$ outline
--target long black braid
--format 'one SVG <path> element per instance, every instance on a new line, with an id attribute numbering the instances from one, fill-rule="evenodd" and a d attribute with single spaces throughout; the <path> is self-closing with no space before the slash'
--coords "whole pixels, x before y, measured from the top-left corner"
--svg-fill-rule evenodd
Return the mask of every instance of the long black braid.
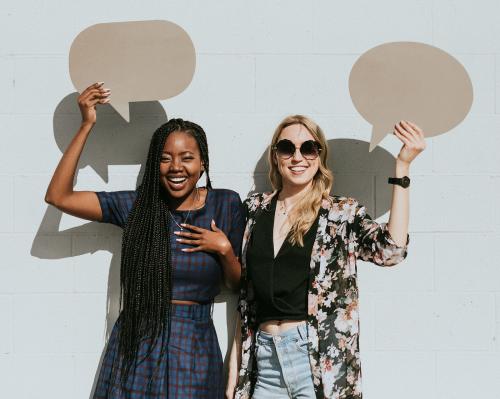
<path id="1" fill-rule="evenodd" d="M 153 134 L 150 145 L 143 179 L 137 190 L 137 197 L 124 228 L 122 243 L 121 270 L 121 289 L 120 302 L 122 310 L 120 315 L 119 344 L 119 358 L 122 389 L 128 376 L 143 359 L 138 358 L 139 343 L 143 340 L 149 344 L 145 358 L 150 354 L 159 338 L 164 338 L 164 332 L 168 325 L 172 295 L 171 279 L 172 269 L 170 250 L 170 215 L 168 211 L 168 197 L 160 182 L 160 162 L 165 142 L 170 133 L 181 131 L 191 135 L 197 140 L 206 177 L 206 187 L 210 189 L 208 146 L 205 132 L 199 125 L 180 119 L 173 119 L 158 128 Z M 118 364 L 113 364 L 112 381 L 116 375 Z"/>

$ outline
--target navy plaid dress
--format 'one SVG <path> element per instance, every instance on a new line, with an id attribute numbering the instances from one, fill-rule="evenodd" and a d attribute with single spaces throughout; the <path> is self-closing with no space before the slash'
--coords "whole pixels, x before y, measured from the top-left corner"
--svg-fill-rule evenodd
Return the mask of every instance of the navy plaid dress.
<path id="1" fill-rule="evenodd" d="M 149 347 L 146 341 L 140 346 L 136 371 L 129 375 L 124 391 L 121 387 L 119 374 L 112 380 L 112 366 L 118 355 L 118 334 L 120 327 L 120 316 L 114 326 L 105 353 L 95 391 L 94 398 L 164 399 L 211 399 L 224 398 L 224 384 L 222 372 L 222 357 L 211 315 L 211 309 L 214 298 L 219 292 L 222 279 L 222 268 L 216 255 L 204 252 L 186 253 L 180 250 L 188 245 L 178 243 L 173 232 L 179 229 L 173 220 L 171 226 L 172 282 L 172 299 L 196 301 L 200 305 L 184 305 L 172 304 L 172 310 L 169 331 L 165 332 L 166 341 L 158 340 L 152 352 L 146 357 L 146 351 Z M 208 191 L 204 207 L 190 212 L 188 217 L 187 211 L 170 211 L 178 224 L 184 222 L 209 229 L 212 218 L 220 229 L 224 231 L 231 243 L 236 256 L 240 255 L 241 244 L 245 223 L 245 212 L 238 194 L 230 190 L 214 189 Z M 102 222 L 111 223 L 123 228 L 136 197 L 136 191 L 96 192 L 101 206 L 103 217 Z"/>

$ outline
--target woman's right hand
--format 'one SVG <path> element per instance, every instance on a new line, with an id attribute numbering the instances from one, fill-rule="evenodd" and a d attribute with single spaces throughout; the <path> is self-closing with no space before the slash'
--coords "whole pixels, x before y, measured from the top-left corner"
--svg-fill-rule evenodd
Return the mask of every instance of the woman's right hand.
<path id="1" fill-rule="evenodd" d="M 87 220 L 98 221 L 102 221 L 102 212 L 98 198 L 94 191 L 73 191 L 73 184 L 79 159 L 91 130 L 96 121 L 96 105 L 108 103 L 109 99 L 110 91 L 103 88 L 103 83 L 99 82 L 92 85 L 83 91 L 78 98 L 78 103 L 82 116 L 82 125 L 75 136 L 66 149 L 53 175 L 45 196 L 45 201 L 64 212 Z"/>
<path id="2" fill-rule="evenodd" d="M 238 378 L 241 361 L 241 321 L 239 312 L 236 312 L 235 333 L 233 339 L 229 360 L 228 369 L 228 377 L 226 385 L 225 395 L 225 399 L 233 399 L 235 394 L 236 387 L 238 383 Z"/>
<path id="3" fill-rule="evenodd" d="M 103 88 L 104 82 L 97 82 L 85 89 L 78 98 L 78 103 L 82 117 L 82 124 L 92 124 L 92 125 L 96 123 L 96 105 L 109 103 L 110 90 Z"/>

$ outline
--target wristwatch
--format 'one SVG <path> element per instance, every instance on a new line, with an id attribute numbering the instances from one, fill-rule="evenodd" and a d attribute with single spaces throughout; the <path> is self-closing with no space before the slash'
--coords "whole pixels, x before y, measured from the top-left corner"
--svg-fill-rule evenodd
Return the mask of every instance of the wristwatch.
<path id="1" fill-rule="evenodd" d="M 410 183 L 410 179 L 408 176 L 404 176 L 401 178 L 396 178 L 392 177 L 388 178 L 388 183 L 391 184 L 395 184 L 399 185 L 404 188 L 405 188 L 409 187 Z"/>

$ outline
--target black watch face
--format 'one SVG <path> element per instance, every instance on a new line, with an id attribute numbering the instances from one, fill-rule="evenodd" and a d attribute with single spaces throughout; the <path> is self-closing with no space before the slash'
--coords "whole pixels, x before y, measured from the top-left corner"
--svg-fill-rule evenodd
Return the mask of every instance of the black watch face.
<path id="1" fill-rule="evenodd" d="M 410 179 L 406 176 L 404 176 L 401 181 L 401 185 L 403 188 L 407 188 L 410 184 Z"/>

